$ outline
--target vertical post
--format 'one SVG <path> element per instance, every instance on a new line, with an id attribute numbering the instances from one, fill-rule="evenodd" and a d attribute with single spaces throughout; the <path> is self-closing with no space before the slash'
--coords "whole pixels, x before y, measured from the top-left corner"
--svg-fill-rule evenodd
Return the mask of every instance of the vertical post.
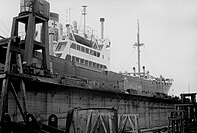
<path id="1" fill-rule="evenodd" d="M 11 84 L 11 90 L 13 94 L 15 100 L 20 112 L 25 122 L 26 120 L 26 118 L 24 113 L 20 105 L 19 98 L 18 100 L 17 94 L 14 87 L 12 83 Z"/>
<path id="2" fill-rule="evenodd" d="M 109 133 L 113 133 L 113 125 L 112 121 L 113 117 L 111 114 L 108 115 L 109 119 Z"/>
<path id="3" fill-rule="evenodd" d="M 118 133 L 119 127 L 118 129 L 119 123 L 118 111 L 116 109 L 112 109 L 114 110 L 114 121 L 115 125 L 114 123 L 115 127 L 115 133 Z"/>
<path id="4" fill-rule="evenodd" d="M 22 93 L 22 100 L 24 112 L 27 112 L 26 101 L 26 93 L 24 81 L 21 79 L 20 82 L 20 89 Z M 22 74 L 23 72 L 21 59 L 21 55 L 19 54 L 17 54 L 16 57 L 17 62 L 17 66 L 19 66 L 19 73 Z"/>
<path id="5" fill-rule="evenodd" d="M 11 54 L 10 50 L 11 40 L 9 40 L 7 48 L 6 57 L 6 59 L 4 68 L 4 72 L 10 71 L 10 66 L 11 58 Z"/>
<path id="6" fill-rule="evenodd" d="M 4 68 L 4 72 L 10 71 L 10 66 L 11 58 L 11 54 L 10 50 L 11 42 L 13 40 L 9 40 L 6 53 L 6 59 Z M 17 22 L 16 17 L 14 17 L 13 20 L 12 24 L 11 39 L 15 36 L 17 36 L 18 32 L 18 20 Z"/>
<path id="7" fill-rule="evenodd" d="M 54 51 L 53 50 L 54 46 L 53 41 L 54 32 L 50 27 L 49 32 L 49 54 L 54 56 Z"/>
<path id="8" fill-rule="evenodd" d="M 2 87 L 0 101 L 0 122 L 1 120 L 1 119 L 4 114 L 4 113 L 8 111 L 8 80 L 7 76 L 4 80 L 3 78 Z M 4 72 L 6 72 L 10 71 L 11 59 L 11 55 L 12 55 L 10 51 L 10 47 L 12 42 L 12 40 L 9 40 L 7 47 L 6 55 L 6 59 L 4 68 Z M 17 22 L 16 17 L 14 17 L 13 20 L 12 24 L 11 39 L 16 35 L 18 34 L 18 20 Z"/>
<path id="9" fill-rule="evenodd" d="M 172 133 L 175 133 L 175 120 L 172 119 Z"/>
<path id="10" fill-rule="evenodd" d="M 48 22 L 46 21 L 43 22 L 42 30 L 42 34 L 41 37 L 42 35 L 41 39 L 43 39 L 41 41 L 44 46 L 43 47 L 42 51 L 43 61 L 43 65 L 45 69 L 49 70 L 49 39 L 48 26 Z"/>
<path id="11" fill-rule="evenodd" d="M 137 20 L 138 22 L 137 21 L 138 25 L 137 39 L 137 46 L 138 60 L 138 73 L 140 73 L 140 44 L 139 31 L 139 20 Z"/>
<path id="12" fill-rule="evenodd" d="M 30 14 L 28 18 L 27 30 L 26 32 L 25 47 L 25 54 L 24 58 L 25 56 L 25 61 L 27 62 L 27 66 L 30 66 L 32 62 L 32 57 L 33 51 L 34 41 L 35 25 L 35 16 L 32 14 Z"/>
<path id="13" fill-rule="evenodd" d="M 92 116 L 92 112 L 90 112 L 90 114 L 88 116 L 86 127 L 85 132 L 86 133 L 90 132 L 89 131 L 89 129 L 91 121 Z"/>
<path id="14" fill-rule="evenodd" d="M 8 78 L 6 78 L 4 79 L 3 80 L 1 93 L 0 104 L 1 109 L 0 107 L 0 122 L 2 118 L 2 117 L 7 110 L 8 110 L 7 107 L 4 106 L 7 105 L 8 101 L 7 100 L 7 94 L 8 90 L 7 92 L 8 84 Z"/>
<path id="15" fill-rule="evenodd" d="M 86 38 L 85 32 L 86 28 L 85 30 L 86 24 L 86 18 L 85 18 L 87 13 L 86 12 L 86 7 L 88 6 L 85 5 L 83 6 L 81 7 L 83 7 L 83 11 L 82 15 L 84 15 L 84 38 Z"/>

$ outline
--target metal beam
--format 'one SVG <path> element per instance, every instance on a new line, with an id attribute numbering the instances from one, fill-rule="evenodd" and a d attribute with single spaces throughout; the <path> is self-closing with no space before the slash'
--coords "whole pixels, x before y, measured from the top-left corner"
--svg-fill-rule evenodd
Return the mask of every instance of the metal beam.
<path id="1" fill-rule="evenodd" d="M 26 117 L 25 116 L 24 111 L 23 111 L 21 106 L 16 92 L 14 87 L 12 83 L 10 83 L 11 85 L 11 90 L 12 92 L 17 105 L 22 116 L 24 121 L 26 121 Z"/>

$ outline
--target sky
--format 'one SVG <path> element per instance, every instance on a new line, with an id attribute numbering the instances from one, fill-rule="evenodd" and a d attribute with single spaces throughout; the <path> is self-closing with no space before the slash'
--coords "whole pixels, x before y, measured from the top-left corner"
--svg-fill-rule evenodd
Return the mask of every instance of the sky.
<path id="1" fill-rule="evenodd" d="M 137 49 L 132 46 L 136 42 L 137 26 L 137 19 L 139 19 L 140 27 L 140 42 L 144 43 L 145 45 L 141 47 L 141 65 L 146 66 L 146 70 L 149 70 L 151 75 L 157 76 L 161 75 L 166 78 L 172 78 L 174 81 L 169 93 L 171 95 L 180 95 L 180 93 L 193 92 L 197 92 L 197 47 L 197 1 L 195 0 L 48 0 L 50 3 L 50 8 L 51 12 L 59 13 L 60 17 L 60 22 L 65 26 L 65 24 L 74 20 L 81 24 L 83 19 L 81 13 L 82 9 L 82 5 L 87 5 L 87 17 L 86 24 L 100 33 L 100 24 L 99 20 L 101 17 L 105 17 L 104 30 L 105 37 L 111 39 L 111 70 L 117 72 L 132 72 L 133 66 L 137 67 Z M 0 9 L 0 35 L 7 37 L 9 37 L 11 29 L 12 18 L 18 15 L 19 12 L 20 0 L 1 0 Z M 68 11 L 70 6 L 70 16 L 69 18 Z"/>

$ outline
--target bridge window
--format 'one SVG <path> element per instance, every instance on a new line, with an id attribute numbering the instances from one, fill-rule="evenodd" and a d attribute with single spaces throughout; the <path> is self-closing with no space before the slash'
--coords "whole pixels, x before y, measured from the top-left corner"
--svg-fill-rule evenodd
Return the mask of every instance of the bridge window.
<path id="1" fill-rule="evenodd" d="M 76 49 L 76 44 L 74 43 L 72 43 L 70 47 L 71 48 Z"/>
<path id="2" fill-rule="evenodd" d="M 97 53 L 97 57 L 100 57 L 100 53 L 98 51 Z"/>
<path id="3" fill-rule="evenodd" d="M 85 52 L 85 48 L 83 47 L 81 47 L 81 51 L 84 52 Z"/>
<path id="4" fill-rule="evenodd" d="M 57 46 L 55 51 L 63 51 L 67 43 L 68 42 L 59 42 Z"/>
<path id="5" fill-rule="evenodd" d="M 80 45 L 77 45 L 77 50 L 81 51 L 80 50 Z"/>
<path id="6" fill-rule="evenodd" d="M 89 54 L 89 49 L 87 47 L 85 52 Z"/>
<path id="7" fill-rule="evenodd" d="M 93 55 L 94 53 L 94 51 L 90 49 L 90 54 Z"/>
<path id="8" fill-rule="evenodd" d="M 96 50 L 95 52 L 94 50 L 94 56 L 98 55 L 97 54 Z"/>

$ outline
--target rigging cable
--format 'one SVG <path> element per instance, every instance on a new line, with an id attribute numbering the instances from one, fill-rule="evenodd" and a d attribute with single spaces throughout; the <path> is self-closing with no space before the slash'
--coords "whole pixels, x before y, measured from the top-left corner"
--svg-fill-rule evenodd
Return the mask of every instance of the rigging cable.
<path id="1" fill-rule="evenodd" d="M 124 68 L 130 65 L 129 63 L 131 63 L 131 60 L 134 58 L 135 54 L 135 48 L 133 48 L 132 52 L 128 52 L 130 53 L 128 57 L 125 61 L 122 67 L 123 67 L 122 70 L 126 69 Z M 131 68 L 133 67 L 131 66 L 130 66 Z"/>
<path id="2" fill-rule="evenodd" d="M 8 38 L 8 34 L 6 33 L 0 28 L 1 32 L 5 34 L 3 35 L 6 35 Z"/>
<path id="3" fill-rule="evenodd" d="M 10 32 L 6 25 L 4 25 L 4 23 L 0 21 L 1 23 L 5 28 L 8 32 Z"/>
<path id="4" fill-rule="evenodd" d="M 159 76 L 160 75 L 161 75 L 158 70 L 156 66 L 154 64 L 150 59 L 147 52 L 144 50 L 145 55 L 148 60 L 148 63 L 152 70 L 155 70 L 153 72 L 154 74 Z M 152 64 L 152 65 L 151 66 L 151 64 Z"/>

